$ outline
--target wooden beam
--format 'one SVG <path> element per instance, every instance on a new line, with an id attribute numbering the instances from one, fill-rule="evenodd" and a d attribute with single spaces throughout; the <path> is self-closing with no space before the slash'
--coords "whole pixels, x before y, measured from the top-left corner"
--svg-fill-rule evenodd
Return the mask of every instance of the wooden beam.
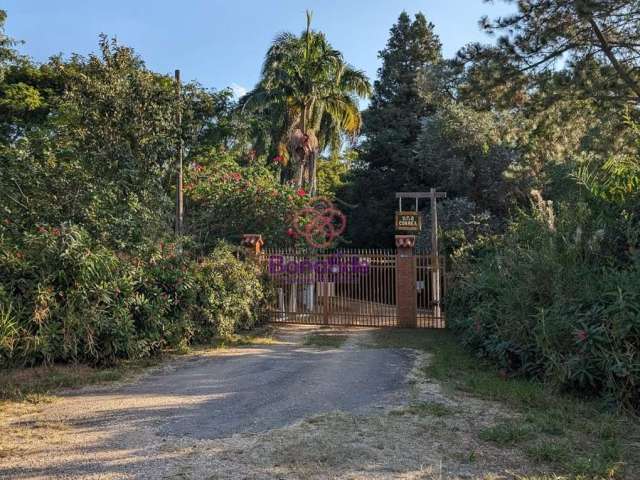
<path id="1" fill-rule="evenodd" d="M 416 199 L 427 198 L 433 198 L 435 194 L 435 198 L 446 198 L 447 194 L 444 192 L 434 192 L 436 193 L 430 192 L 396 192 L 396 198 L 412 198 Z"/>

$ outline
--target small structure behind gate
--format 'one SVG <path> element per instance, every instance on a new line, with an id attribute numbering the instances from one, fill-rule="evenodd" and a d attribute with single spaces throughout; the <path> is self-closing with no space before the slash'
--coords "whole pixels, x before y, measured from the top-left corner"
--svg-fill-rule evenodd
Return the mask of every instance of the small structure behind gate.
<path id="1" fill-rule="evenodd" d="M 442 257 L 415 253 L 415 237 L 410 235 L 396 236 L 396 250 L 372 249 L 355 250 L 305 251 L 286 249 L 262 249 L 262 238 L 257 235 L 245 235 L 242 244 L 249 248 L 274 283 L 277 297 L 270 311 L 271 321 L 277 323 L 318 324 L 352 326 L 422 328 L 445 328 L 445 318 L 442 305 L 445 288 L 444 261 Z"/>

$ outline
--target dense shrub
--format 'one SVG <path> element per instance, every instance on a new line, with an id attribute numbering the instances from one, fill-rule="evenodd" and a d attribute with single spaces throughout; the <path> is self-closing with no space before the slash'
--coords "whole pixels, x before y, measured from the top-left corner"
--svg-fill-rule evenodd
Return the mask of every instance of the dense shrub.
<path id="1" fill-rule="evenodd" d="M 308 199 L 306 192 L 287 184 L 281 184 L 275 173 L 264 165 L 242 166 L 227 156 L 215 156 L 203 160 L 203 164 L 196 164 L 188 171 L 185 189 L 187 193 L 187 204 L 190 214 L 187 220 L 188 230 L 200 245 L 206 248 L 222 238 L 236 245 L 245 233 L 258 233 L 269 239 L 269 246 L 279 246 L 288 245 L 291 241 L 287 234 L 287 230 L 291 225 L 293 215 Z"/>
<path id="2" fill-rule="evenodd" d="M 19 242 L 11 242 L 6 235 L 0 238 L 0 365 L 64 361 L 82 361 L 98 364 L 112 363 L 119 358 L 133 358 L 147 356 L 165 348 L 178 348 L 190 343 L 252 326 L 258 319 L 263 298 L 263 291 L 255 265 L 239 261 L 228 247 L 219 244 L 207 257 L 192 259 L 186 254 L 176 255 L 175 246 L 161 244 L 151 252 L 138 256 L 116 252 L 91 241 L 90 236 L 80 228 L 68 225 L 54 228 L 40 226 L 32 233 L 24 235 Z"/>
<path id="3" fill-rule="evenodd" d="M 585 394 L 603 394 L 624 404 L 640 407 L 640 261 L 633 238 L 621 242 L 622 233 L 615 230 L 618 223 L 604 214 L 597 215 L 583 203 L 553 209 L 548 205 L 532 215 L 521 214 L 503 238 L 477 245 L 474 255 L 458 259 L 455 266 L 457 277 L 448 300 L 450 319 L 467 344 L 499 362 L 507 372 L 541 377 L 560 387 Z M 623 223 L 628 233 L 635 230 L 627 217 Z"/>

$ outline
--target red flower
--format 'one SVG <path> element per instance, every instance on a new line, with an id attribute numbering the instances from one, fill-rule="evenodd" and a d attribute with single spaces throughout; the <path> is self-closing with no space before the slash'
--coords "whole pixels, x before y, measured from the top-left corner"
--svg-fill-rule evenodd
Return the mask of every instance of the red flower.
<path id="1" fill-rule="evenodd" d="M 284 161 L 284 157 L 280 155 L 276 155 L 273 159 L 274 164 L 275 163 L 282 164 Z"/>
<path id="2" fill-rule="evenodd" d="M 588 332 L 585 330 L 580 330 L 575 333 L 576 339 L 580 342 L 585 342 L 588 338 Z"/>
<path id="3" fill-rule="evenodd" d="M 297 193 L 298 196 L 303 197 L 307 194 L 303 188 L 299 188 L 296 193 Z"/>
<path id="4" fill-rule="evenodd" d="M 53 228 L 51 233 L 55 236 L 60 236 L 61 232 L 59 228 Z"/>
<path id="5" fill-rule="evenodd" d="M 293 228 L 289 228 L 287 231 L 287 235 L 292 238 L 295 238 L 297 235 Z"/>
<path id="6" fill-rule="evenodd" d="M 194 166 L 194 170 L 198 172 L 201 172 L 204 168 L 203 166 L 199 164 L 195 164 Z"/>

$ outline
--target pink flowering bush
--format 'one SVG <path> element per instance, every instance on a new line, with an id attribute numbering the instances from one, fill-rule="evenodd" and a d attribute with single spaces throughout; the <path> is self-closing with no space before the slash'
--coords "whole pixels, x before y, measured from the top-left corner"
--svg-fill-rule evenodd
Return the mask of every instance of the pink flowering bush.
<path id="1" fill-rule="evenodd" d="M 308 196 L 304 190 L 281 184 L 272 170 L 262 166 L 242 167 L 230 160 L 223 160 L 207 165 L 199 172 L 190 172 L 188 183 L 193 186 L 188 190 L 187 204 L 189 214 L 187 219 L 189 233 L 193 235 L 196 242 L 201 244 L 206 250 L 218 239 L 225 239 L 233 244 L 238 244 L 243 234 L 248 233 L 262 234 L 268 246 L 281 246 L 291 244 L 291 240 L 287 234 L 295 211 L 301 208 Z"/>

